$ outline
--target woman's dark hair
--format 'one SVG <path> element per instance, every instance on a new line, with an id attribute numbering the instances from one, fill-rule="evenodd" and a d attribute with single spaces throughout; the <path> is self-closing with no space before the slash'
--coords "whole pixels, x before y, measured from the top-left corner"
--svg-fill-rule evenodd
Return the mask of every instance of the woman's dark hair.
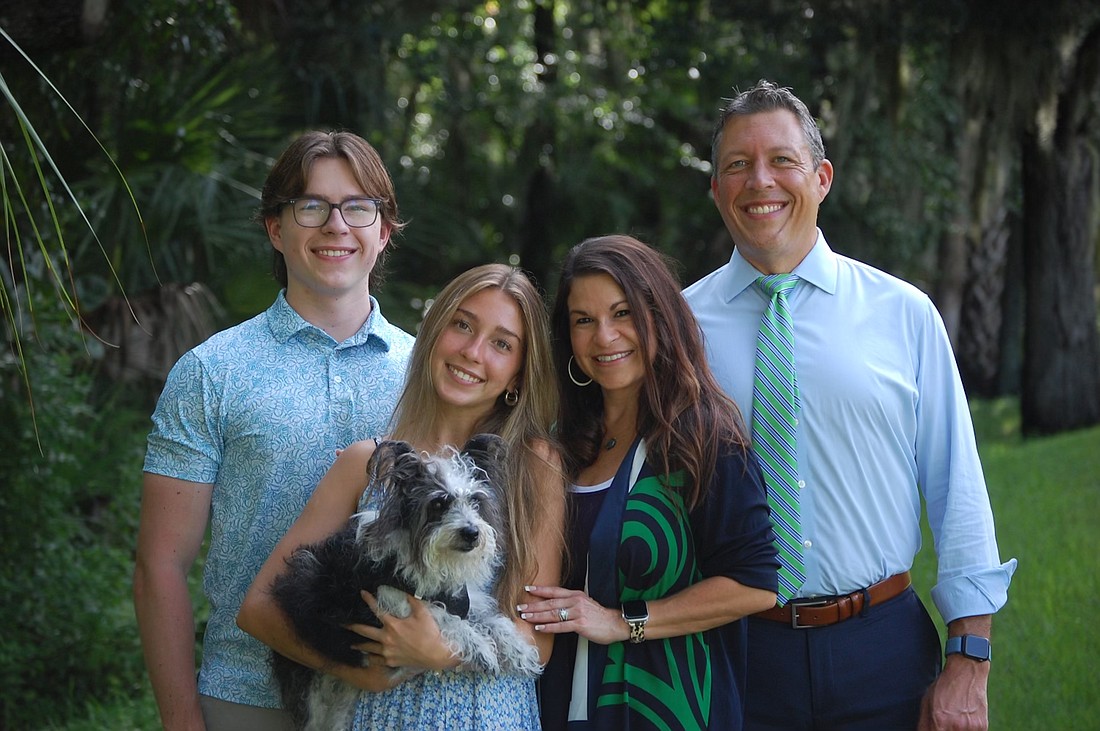
<path id="1" fill-rule="evenodd" d="M 687 478 L 680 490 L 690 510 L 702 500 L 721 450 L 748 449 L 740 412 L 734 402 L 722 391 L 707 364 L 700 327 L 682 294 L 670 258 L 628 235 L 608 235 L 585 240 L 571 249 L 563 261 L 551 318 L 555 362 L 562 391 L 561 408 L 557 431 L 568 477 L 573 478 L 596 459 L 603 438 L 603 399 L 598 385 L 578 386 L 568 377 L 567 367 L 571 358 L 569 296 L 576 278 L 606 273 L 624 291 L 638 336 L 640 351 L 654 355 L 645 361 L 645 380 L 641 390 L 637 431 L 644 440 L 650 460 L 665 476 L 682 469 Z"/>

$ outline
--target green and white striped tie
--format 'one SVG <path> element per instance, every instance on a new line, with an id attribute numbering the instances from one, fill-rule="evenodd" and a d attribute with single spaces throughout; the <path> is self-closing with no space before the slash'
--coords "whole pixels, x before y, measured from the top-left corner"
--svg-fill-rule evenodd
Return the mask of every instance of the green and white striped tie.
<path id="1" fill-rule="evenodd" d="M 778 603 L 781 607 L 798 592 L 805 580 L 799 498 L 796 429 L 800 406 L 795 366 L 793 329 L 787 295 L 797 283 L 798 277 L 790 273 L 759 277 L 754 283 L 770 300 L 761 322 L 758 338 L 753 392 L 752 439 L 765 476 L 777 551 L 780 560 Z"/>

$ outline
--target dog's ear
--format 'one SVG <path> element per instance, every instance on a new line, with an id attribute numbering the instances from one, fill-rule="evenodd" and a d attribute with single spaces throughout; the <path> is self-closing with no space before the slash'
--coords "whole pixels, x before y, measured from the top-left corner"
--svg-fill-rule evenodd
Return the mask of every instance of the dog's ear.
<path id="1" fill-rule="evenodd" d="M 393 485 L 400 485 L 406 482 L 415 475 L 417 471 L 423 469 L 423 465 L 414 448 L 405 441 L 394 440 L 380 442 L 377 447 L 372 458 L 372 465 L 368 468 L 370 474 L 374 476 L 380 486 L 387 488 Z"/>
<path id="2" fill-rule="evenodd" d="M 422 482 L 423 474 L 427 468 L 419 453 L 405 441 L 380 441 L 372 458 L 372 462 L 368 469 L 371 486 L 378 504 L 378 513 L 374 522 L 380 526 L 387 526 L 388 531 L 408 523 L 406 493 Z"/>
<path id="3" fill-rule="evenodd" d="M 475 465 L 486 473 L 489 483 L 496 485 L 499 481 L 499 476 L 507 458 L 508 447 L 504 439 L 498 435 L 490 433 L 481 433 L 471 437 L 463 448 L 462 452 L 470 457 Z"/>

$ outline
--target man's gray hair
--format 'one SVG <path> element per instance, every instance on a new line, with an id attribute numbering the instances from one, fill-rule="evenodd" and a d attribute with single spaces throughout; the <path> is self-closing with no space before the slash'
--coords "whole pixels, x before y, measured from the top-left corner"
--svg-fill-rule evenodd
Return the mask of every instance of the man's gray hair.
<path id="1" fill-rule="evenodd" d="M 824 146 L 818 125 L 805 104 L 787 87 L 780 87 L 773 82 L 761 78 L 755 86 L 728 99 L 723 100 L 724 104 L 713 131 L 711 146 L 712 175 L 718 172 L 718 148 L 727 122 L 733 117 L 780 110 L 790 111 L 797 117 L 810 151 L 814 171 L 818 168 L 825 157 Z"/>

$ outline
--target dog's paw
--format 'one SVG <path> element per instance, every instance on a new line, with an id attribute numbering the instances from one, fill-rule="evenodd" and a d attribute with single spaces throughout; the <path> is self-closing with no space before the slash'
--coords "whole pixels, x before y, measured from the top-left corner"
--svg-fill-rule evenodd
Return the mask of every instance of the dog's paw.
<path id="1" fill-rule="evenodd" d="M 398 667 L 400 668 L 391 668 L 387 674 L 391 682 L 397 683 L 413 676 L 417 673 L 409 668 Z"/>
<path id="2" fill-rule="evenodd" d="M 537 677 L 542 674 L 544 667 L 541 662 L 538 650 L 534 645 L 524 639 L 520 638 L 515 645 L 502 646 L 502 668 L 506 671 L 516 674 L 531 677 Z"/>
<path id="3" fill-rule="evenodd" d="M 303 731 L 326 731 L 349 728 L 353 719 L 356 704 L 359 694 L 359 690 L 329 675 L 317 672 L 305 701 L 308 713 L 306 721 L 302 727 Z"/>
<path id="4" fill-rule="evenodd" d="M 376 599 L 378 604 L 379 612 L 383 614 L 388 614 L 400 618 L 407 618 L 411 613 L 411 607 L 408 600 L 407 595 L 404 591 L 387 585 L 382 585 L 377 588 Z"/>
<path id="5" fill-rule="evenodd" d="M 512 621 L 500 615 L 488 621 L 487 628 L 495 646 L 501 671 L 533 677 L 541 675 L 543 669 L 537 647 L 518 631 Z"/>
<path id="6" fill-rule="evenodd" d="M 440 605 L 432 604 L 431 610 L 440 629 L 442 637 L 463 665 L 483 672 L 496 673 L 501 669 L 495 642 L 491 634 L 482 624 L 462 619 L 448 612 Z"/>
<path id="7" fill-rule="evenodd" d="M 480 636 L 475 640 L 462 644 L 451 642 L 451 646 L 456 648 L 456 654 L 464 666 L 487 673 L 495 674 L 501 671 L 500 663 L 495 644 L 489 636 Z"/>

